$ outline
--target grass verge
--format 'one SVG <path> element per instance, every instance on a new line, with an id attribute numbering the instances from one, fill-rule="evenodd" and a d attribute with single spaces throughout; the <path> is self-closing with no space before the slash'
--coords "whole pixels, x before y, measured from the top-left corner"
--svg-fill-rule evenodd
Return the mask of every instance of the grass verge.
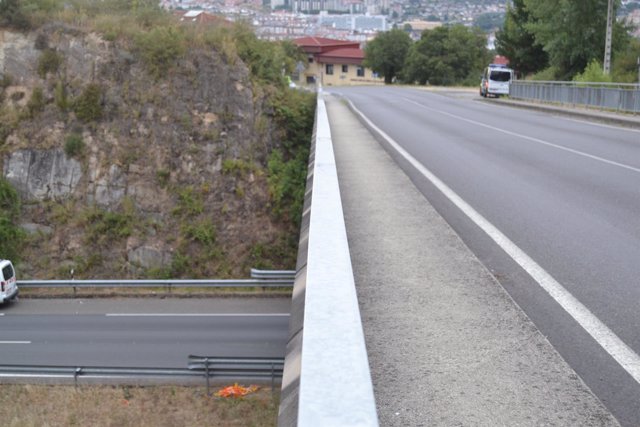
<path id="1" fill-rule="evenodd" d="M 275 426 L 277 422 L 279 399 L 278 393 L 272 393 L 270 388 L 261 388 L 256 392 L 242 398 L 223 398 L 207 395 L 204 387 L 168 386 L 137 387 L 123 386 L 85 386 L 17 385 L 0 385 L 0 418 L 4 427 L 33 426 L 152 426 Z"/>

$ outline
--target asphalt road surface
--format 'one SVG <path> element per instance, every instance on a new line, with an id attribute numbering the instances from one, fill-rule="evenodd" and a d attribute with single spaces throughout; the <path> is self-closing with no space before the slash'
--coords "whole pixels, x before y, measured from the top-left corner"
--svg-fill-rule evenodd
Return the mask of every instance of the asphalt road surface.
<path id="1" fill-rule="evenodd" d="M 157 367 L 185 368 L 189 354 L 204 356 L 229 357 L 283 357 L 288 336 L 289 300 L 277 298 L 238 299 L 225 298 L 221 299 L 117 299 L 39 300 L 23 299 L 13 304 L 0 306 L 0 359 L 2 364 L 57 365 L 118 367 Z"/>
<path id="2" fill-rule="evenodd" d="M 502 284 L 543 333 L 623 425 L 640 425 L 640 311 L 637 307 L 640 299 L 640 131 L 572 119 L 480 101 L 478 95 L 460 92 L 436 93 L 411 89 L 385 88 L 328 88 L 332 92 L 348 98 L 386 138 L 398 144 L 420 166 L 412 165 L 405 157 L 395 156 L 416 185 Z"/>

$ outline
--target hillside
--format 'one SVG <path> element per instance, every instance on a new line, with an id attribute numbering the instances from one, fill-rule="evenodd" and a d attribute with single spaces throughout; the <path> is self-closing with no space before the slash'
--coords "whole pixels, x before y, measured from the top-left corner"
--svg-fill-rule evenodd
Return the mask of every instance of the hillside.
<path id="1" fill-rule="evenodd" d="M 4 177 L 18 192 L 21 202 L 19 212 L 12 217 L 25 235 L 15 251 L 21 278 L 65 278 L 73 268 L 76 278 L 213 277 L 246 277 L 250 267 L 294 268 L 298 218 L 315 103 L 313 95 L 290 91 L 280 80 L 281 64 L 271 76 L 262 56 L 284 51 L 280 46 L 261 45 L 245 28 L 212 28 L 195 30 L 172 22 L 171 17 L 154 10 L 153 25 L 107 16 L 89 16 L 64 10 L 50 19 L 32 19 L 28 30 L 9 25 L 0 30 L 0 150 Z"/>

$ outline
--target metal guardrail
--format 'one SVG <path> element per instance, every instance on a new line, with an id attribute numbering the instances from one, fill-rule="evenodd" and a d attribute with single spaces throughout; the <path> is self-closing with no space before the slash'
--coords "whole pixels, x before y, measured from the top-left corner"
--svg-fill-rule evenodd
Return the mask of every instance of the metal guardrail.
<path id="1" fill-rule="evenodd" d="M 596 83 L 516 80 L 511 83 L 509 96 L 515 99 L 530 100 L 587 106 L 622 112 L 640 113 L 640 84 Z"/>
<path id="2" fill-rule="evenodd" d="M 275 380 L 282 377 L 284 362 L 284 358 L 260 358 L 206 357 L 189 355 L 188 368 L 105 367 L 44 365 L 16 365 L 10 364 L 0 365 L 0 378 L 46 378 L 73 379 L 76 386 L 80 378 L 93 379 L 141 379 L 174 378 L 178 379 L 199 378 L 206 378 L 207 394 L 209 391 L 211 378 L 238 380 L 259 380 L 270 379 L 272 388 L 274 387 Z"/>
<path id="3" fill-rule="evenodd" d="M 188 366 L 189 370 L 202 372 L 206 378 L 207 394 L 209 394 L 209 378 L 221 375 L 227 377 L 256 379 L 254 378 L 270 378 L 272 390 L 274 389 L 275 377 L 282 378 L 284 366 L 284 358 L 256 358 L 252 357 L 240 358 L 231 358 L 207 357 L 190 355 Z"/>
<path id="4" fill-rule="evenodd" d="M 295 280 L 296 270 L 260 270 L 251 268 L 251 277 L 255 279 L 286 279 L 291 281 Z"/>
<path id="5" fill-rule="evenodd" d="M 293 286 L 293 279 L 287 278 L 271 278 L 267 279 L 220 280 L 201 279 L 169 280 L 21 280 L 17 281 L 18 286 L 24 288 L 61 288 L 65 287 L 82 288 L 98 287 L 113 288 L 129 288 L 152 287 L 181 288 L 193 287 L 210 288 L 214 288 L 237 287 L 241 288 L 256 287 L 289 287 Z"/>

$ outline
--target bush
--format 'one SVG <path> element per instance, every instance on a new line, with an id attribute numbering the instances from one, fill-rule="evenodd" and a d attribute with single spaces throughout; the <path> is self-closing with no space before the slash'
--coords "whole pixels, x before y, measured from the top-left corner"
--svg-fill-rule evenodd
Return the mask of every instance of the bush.
<path id="1" fill-rule="evenodd" d="M 56 73 L 62 63 L 63 57 L 54 50 L 49 48 L 45 48 L 42 52 L 38 60 L 38 75 L 44 79 L 48 73 Z"/>
<path id="2" fill-rule="evenodd" d="M 66 86 L 62 80 L 61 80 L 56 83 L 54 94 L 54 98 L 56 106 L 63 112 L 67 111 L 69 107 L 69 102 L 67 94 Z"/>
<path id="3" fill-rule="evenodd" d="M 268 175 L 267 180 L 274 214 L 292 222 L 296 227 L 300 224 L 306 181 L 308 160 L 315 113 L 316 97 L 312 94 L 286 89 L 273 102 L 276 121 L 283 133 L 279 148 L 275 149 L 270 153 L 268 161 Z"/>
<path id="4" fill-rule="evenodd" d="M 0 177 L 0 258 L 10 259 L 15 261 L 19 259 L 20 249 L 25 236 L 24 232 L 17 224 L 20 214 L 20 200 L 17 192 L 6 179 Z"/>
<path id="5" fill-rule="evenodd" d="M 31 97 L 27 103 L 27 108 L 29 117 L 33 118 L 37 113 L 43 111 L 45 106 L 45 100 L 43 90 L 39 87 L 35 87 L 32 93 Z"/>
<path id="6" fill-rule="evenodd" d="M 132 213 L 128 212 L 115 212 L 105 211 L 97 208 L 93 208 L 85 214 L 85 221 L 86 226 L 85 239 L 92 244 L 110 242 L 127 238 L 133 234 L 133 230 L 135 219 Z"/>
<path id="7" fill-rule="evenodd" d="M 558 69 L 552 66 L 545 69 L 534 74 L 531 78 L 532 80 L 537 81 L 553 81 L 557 80 L 559 71 L 558 70 Z"/>
<path id="8" fill-rule="evenodd" d="M 215 242 L 217 233 L 215 225 L 210 220 L 206 220 L 194 224 L 190 223 L 184 225 L 182 229 L 184 236 L 188 239 L 199 243 L 207 247 L 213 246 Z"/>
<path id="9" fill-rule="evenodd" d="M 185 52 L 184 37 L 180 31 L 170 26 L 156 27 L 145 33 L 139 34 L 135 41 L 136 48 L 140 54 L 150 74 L 157 79 L 167 73 L 176 60 L 182 56 Z"/>
<path id="10" fill-rule="evenodd" d="M 102 88 L 97 84 L 92 83 L 87 85 L 80 96 L 73 101 L 73 110 L 78 118 L 83 121 L 88 122 L 94 121 L 100 119 L 102 115 Z"/>
<path id="11" fill-rule="evenodd" d="M 600 62 L 596 60 L 592 60 L 585 69 L 582 73 L 578 74 L 574 77 L 574 81 L 583 83 L 596 82 L 601 82 L 608 83 L 612 82 L 611 75 L 606 75 Z"/>
<path id="12" fill-rule="evenodd" d="M 81 135 L 77 134 L 78 133 L 74 133 L 67 136 L 65 143 L 64 150 L 67 155 L 71 157 L 75 157 L 81 155 L 84 149 L 84 142 Z"/>

